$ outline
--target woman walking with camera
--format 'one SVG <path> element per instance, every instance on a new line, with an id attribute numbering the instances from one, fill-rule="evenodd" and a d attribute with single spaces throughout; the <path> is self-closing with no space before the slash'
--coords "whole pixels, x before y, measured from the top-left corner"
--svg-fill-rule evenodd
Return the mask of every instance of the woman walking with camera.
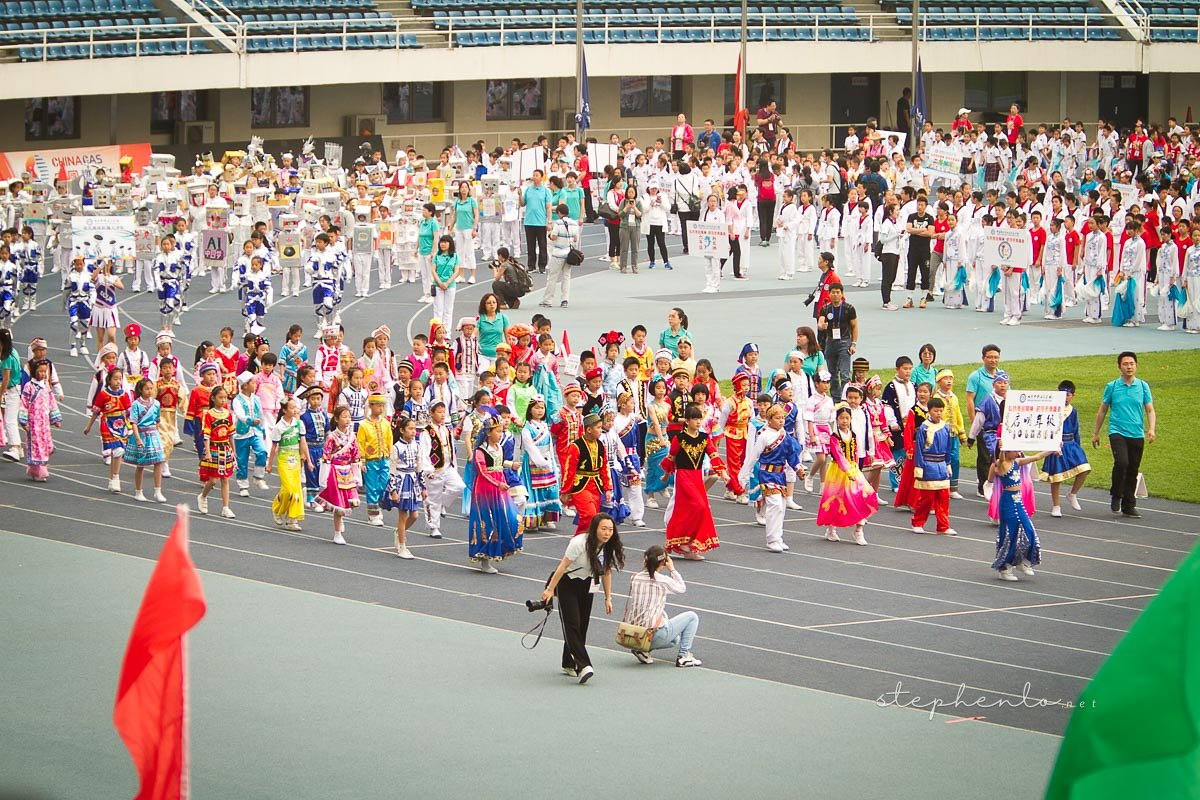
<path id="1" fill-rule="evenodd" d="M 595 674 L 585 646 L 593 598 L 590 589 L 593 581 L 601 585 L 604 593 L 606 614 L 612 614 L 612 597 L 611 574 L 613 569 L 621 570 L 625 561 L 624 548 L 612 517 L 604 512 L 594 516 L 586 533 L 576 535 L 570 540 L 565 553 L 550 579 L 541 597 L 543 603 L 550 601 L 557 592 L 560 617 L 564 636 L 562 667 L 564 673 L 578 678 L 581 685 L 585 683 Z"/>
<path id="2" fill-rule="evenodd" d="M 629 595 L 622 621 L 627 624 L 654 629 L 650 650 L 667 648 L 678 645 L 676 667 L 701 666 L 702 662 L 691 654 L 691 648 L 699 623 L 698 615 L 692 611 L 686 611 L 669 619 L 665 611 L 666 598 L 670 594 L 682 594 L 687 590 L 682 576 L 677 572 L 670 557 L 661 545 L 652 545 L 644 553 L 644 569 L 633 576 Z M 633 655 L 643 664 L 654 663 L 649 651 L 632 650 Z"/>

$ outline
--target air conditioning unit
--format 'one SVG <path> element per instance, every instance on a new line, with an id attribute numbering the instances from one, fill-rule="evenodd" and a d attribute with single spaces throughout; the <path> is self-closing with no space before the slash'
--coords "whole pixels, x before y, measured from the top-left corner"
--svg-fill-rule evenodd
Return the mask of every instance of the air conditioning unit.
<path id="1" fill-rule="evenodd" d="M 213 143 L 215 139 L 215 121 L 192 121 L 190 122 L 177 122 L 175 127 L 174 144 L 180 144 L 193 145 Z"/>
<path id="2" fill-rule="evenodd" d="M 345 119 L 345 129 L 344 136 L 349 137 L 362 137 L 378 135 L 382 132 L 387 120 L 386 115 L 347 115 Z"/>

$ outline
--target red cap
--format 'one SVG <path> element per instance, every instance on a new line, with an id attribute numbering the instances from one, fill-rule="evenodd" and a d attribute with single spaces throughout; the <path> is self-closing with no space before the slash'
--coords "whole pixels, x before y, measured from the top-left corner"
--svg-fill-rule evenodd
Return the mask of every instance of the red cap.
<path id="1" fill-rule="evenodd" d="M 602 377 L 603 373 L 599 367 L 594 367 L 585 373 L 585 380 L 590 380 L 596 377 Z"/>
<path id="2" fill-rule="evenodd" d="M 142 333 L 142 329 L 140 325 L 136 323 L 129 323 L 124 329 L 124 335 L 126 338 L 134 336 L 141 338 Z"/>

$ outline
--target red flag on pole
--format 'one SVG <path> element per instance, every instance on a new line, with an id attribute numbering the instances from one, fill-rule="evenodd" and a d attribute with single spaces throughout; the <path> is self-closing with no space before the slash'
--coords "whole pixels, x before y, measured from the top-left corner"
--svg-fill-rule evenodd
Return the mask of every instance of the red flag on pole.
<path id="1" fill-rule="evenodd" d="M 185 800 L 189 796 L 185 634 L 205 615 L 206 605 L 200 580 L 187 549 L 188 525 L 187 507 L 178 506 L 176 523 L 164 546 L 148 584 L 129 639 L 118 684 L 113 723 L 124 742 L 139 773 L 140 787 L 134 800 Z"/>
<path id="2" fill-rule="evenodd" d="M 572 355 L 571 350 L 569 343 L 567 331 L 564 329 L 562 338 L 562 342 L 563 354 L 566 356 Z"/>
<path id="3" fill-rule="evenodd" d="M 741 94 L 742 82 L 742 64 L 741 55 L 739 54 L 735 78 L 734 95 L 734 107 L 733 128 L 744 135 L 748 119 L 748 110 L 742 107 L 743 106 Z"/>

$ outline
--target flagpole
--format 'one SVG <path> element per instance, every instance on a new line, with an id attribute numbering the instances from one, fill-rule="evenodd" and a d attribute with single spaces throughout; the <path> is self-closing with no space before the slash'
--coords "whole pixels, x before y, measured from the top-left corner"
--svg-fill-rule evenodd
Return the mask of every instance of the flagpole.
<path id="1" fill-rule="evenodd" d="M 748 108 L 746 93 L 748 80 L 747 57 L 748 22 L 748 0 L 741 0 L 741 17 L 739 62 L 741 67 L 738 77 L 737 97 L 741 99 L 741 104 Z M 741 109 L 735 107 L 734 111 L 735 117 Z"/>
<path id="2" fill-rule="evenodd" d="M 911 62 L 911 72 L 910 83 L 913 101 L 917 96 L 917 83 L 919 52 L 919 22 L 920 0 L 912 0 Z M 914 121 L 910 109 L 909 118 L 909 141 L 915 145 Z"/>
<path id="3" fill-rule="evenodd" d="M 583 17 L 583 0 L 576 0 L 575 8 L 576 56 L 576 126 L 576 141 L 581 144 L 583 140 L 583 130 L 580 115 L 583 111 L 582 97 L 583 87 L 584 30 Z"/>

